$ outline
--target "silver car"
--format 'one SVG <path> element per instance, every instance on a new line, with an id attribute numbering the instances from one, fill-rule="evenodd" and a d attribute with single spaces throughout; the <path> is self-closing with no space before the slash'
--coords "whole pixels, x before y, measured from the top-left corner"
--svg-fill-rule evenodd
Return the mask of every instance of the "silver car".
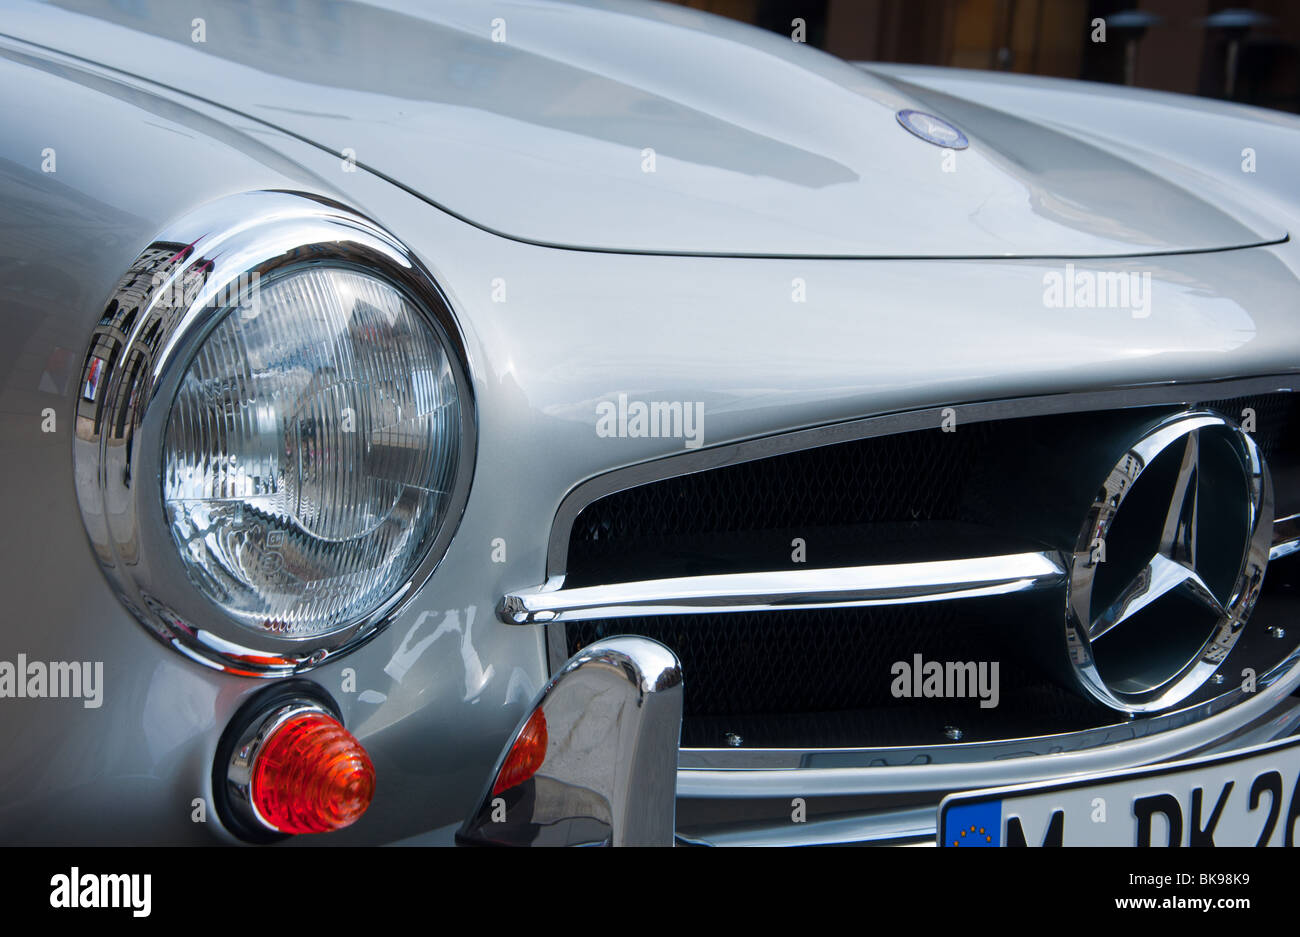
<path id="1" fill-rule="evenodd" d="M 0 843 L 914 844 L 1293 843 L 1300 726 L 1300 393 L 1300 119 L 1277 112 L 1127 88 L 963 70 L 849 64 L 795 40 L 675 6 L 619 0 L 130 3 L 4 0 L 0 20 L 0 274 L 5 618 L 0 655 Z"/>

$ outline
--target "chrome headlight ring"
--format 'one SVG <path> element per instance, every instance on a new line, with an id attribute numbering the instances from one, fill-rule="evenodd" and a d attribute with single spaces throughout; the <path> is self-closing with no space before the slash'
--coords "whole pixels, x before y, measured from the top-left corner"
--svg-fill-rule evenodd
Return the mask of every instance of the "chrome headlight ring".
<path id="1" fill-rule="evenodd" d="M 278 677 L 307 670 L 354 648 L 375 635 L 430 576 L 446 552 L 467 502 L 476 453 L 476 416 L 466 348 L 447 299 L 417 259 L 392 235 L 347 207 L 321 197 L 286 191 L 258 191 L 228 197 L 202 206 L 169 227 L 136 260 L 116 288 L 91 339 L 76 400 L 74 456 L 77 495 L 88 535 L 109 581 L 125 605 L 158 638 L 201 664 L 246 676 Z M 323 633 L 297 638 L 250 630 L 225 613 L 194 584 L 170 531 L 162 494 L 165 441 L 174 400 L 197 352 L 247 290 L 313 268 L 359 274 L 397 292 L 419 314 L 441 344 L 455 387 L 459 433 L 446 501 L 429 536 L 417 546 L 418 563 L 378 606 Z"/>

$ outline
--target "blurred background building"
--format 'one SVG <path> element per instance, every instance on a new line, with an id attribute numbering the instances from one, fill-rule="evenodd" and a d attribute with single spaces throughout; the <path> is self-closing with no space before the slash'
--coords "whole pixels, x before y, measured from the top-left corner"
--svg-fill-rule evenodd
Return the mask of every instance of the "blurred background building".
<path id="1" fill-rule="evenodd" d="M 796 17 L 806 21 L 808 42 L 848 60 L 901 62 L 1011 71 L 1116 83 L 1228 99 L 1300 113 L 1300 0 L 1016 0 L 670 0 L 789 35 Z M 1106 42 L 1093 41 L 1095 19 L 1107 20 Z"/>

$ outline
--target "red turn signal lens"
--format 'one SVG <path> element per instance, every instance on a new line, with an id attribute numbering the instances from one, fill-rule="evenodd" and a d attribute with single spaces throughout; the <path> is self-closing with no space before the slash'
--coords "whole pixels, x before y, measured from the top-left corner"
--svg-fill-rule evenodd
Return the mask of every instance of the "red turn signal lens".
<path id="1" fill-rule="evenodd" d="M 497 776 L 492 793 L 494 797 L 504 791 L 523 783 L 533 776 L 544 762 L 548 746 L 547 723 L 542 709 L 538 708 L 533 712 L 511 748 Z"/>
<path id="2" fill-rule="evenodd" d="M 322 713 L 304 713 L 288 719 L 265 741 L 254 762 L 250 786 L 252 803 L 263 821 L 281 833 L 295 834 L 328 832 L 349 826 L 365 812 L 372 800 L 375 781 L 374 768 L 364 748 L 338 721 Z"/>

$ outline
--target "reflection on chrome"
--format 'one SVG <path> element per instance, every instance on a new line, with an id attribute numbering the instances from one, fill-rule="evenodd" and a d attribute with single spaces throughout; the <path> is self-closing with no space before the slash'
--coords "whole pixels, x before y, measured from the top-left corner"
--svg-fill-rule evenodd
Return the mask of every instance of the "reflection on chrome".
<path id="1" fill-rule="evenodd" d="M 573 656 L 540 693 L 497 760 L 476 810 L 457 833 L 457 842 L 468 845 L 673 845 L 677 770 L 683 695 L 683 676 L 677 657 L 660 643 L 640 637 L 621 637 L 594 643 Z M 511 756 L 521 744 L 534 744 L 537 761 L 521 772 Z"/>
<path id="2" fill-rule="evenodd" d="M 591 620 L 635 616 L 886 605 L 988 596 L 1061 585 L 1065 576 L 1065 569 L 1056 553 L 1031 553 L 914 563 L 698 576 L 612 584 L 564 590 L 552 582 L 540 588 L 518 591 L 503 597 L 497 612 L 505 623 L 521 624 Z"/>
<path id="3" fill-rule="evenodd" d="M 1243 632 L 1259 595 L 1275 532 L 1272 483 L 1257 444 L 1235 422 L 1213 411 L 1184 411 L 1150 426 L 1110 470 L 1079 532 L 1070 573 L 1066 644 L 1078 686 L 1099 702 L 1126 713 L 1150 713 L 1168 709 L 1196 692 L 1216 671 Z M 1145 560 L 1136 570 L 1122 561 L 1103 564 L 1093 553 L 1097 544 L 1119 549 L 1127 537 Z M 1162 520 L 1158 529 L 1147 531 L 1124 528 L 1116 519 L 1145 513 Z M 1227 509 L 1221 515 L 1200 510 L 1202 494 Z"/>
<path id="4" fill-rule="evenodd" d="M 1300 551 L 1300 514 L 1275 519 L 1273 529 L 1273 539 L 1269 554 L 1270 561 L 1284 557 Z"/>

